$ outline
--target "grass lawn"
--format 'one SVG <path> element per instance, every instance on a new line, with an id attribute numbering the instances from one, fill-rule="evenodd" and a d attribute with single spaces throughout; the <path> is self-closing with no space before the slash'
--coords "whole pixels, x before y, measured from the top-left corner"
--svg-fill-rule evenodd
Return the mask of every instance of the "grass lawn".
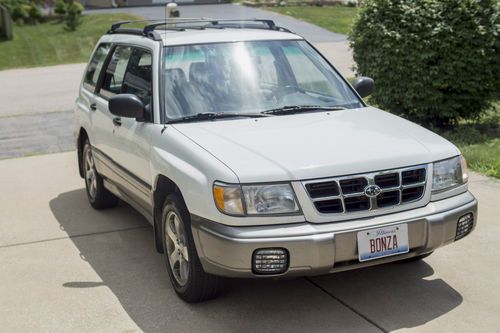
<path id="1" fill-rule="evenodd" d="M 460 149 L 468 161 L 470 169 L 500 179 L 500 138 L 493 138 L 495 139 L 488 140 L 482 143 L 474 144 L 468 144 L 460 145 Z"/>
<path id="2" fill-rule="evenodd" d="M 325 6 L 321 7 L 307 6 L 286 6 L 284 7 L 267 7 L 263 9 L 286 15 L 317 25 L 333 32 L 345 34 L 349 33 L 355 17 L 359 8 L 354 7 L 338 6 Z"/>
<path id="3" fill-rule="evenodd" d="M 112 22 L 130 19 L 138 19 L 138 17 L 126 14 L 96 14 L 82 16 L 82 25 L 74 32 L 68 32 L 64 30 L 63 23 L 52 21 L 35 25 L 14 25 L 14 41 L 0 41 L 0 70 L 12 68 L 43 66 L 71 63 L 86 62 L 98 38 L 108 30 Z"/>
<path id="4" fill-rule="evenodd" d="M 438 133 L 457 145 L 467 160 L 470 169 L 496 178 L 500 178 L 500 102 L 497 102 L 494 109 L 480 120 L 476 122 L 468 122 L 460 123 L 452 129 L 447 131 L 438 131 Z"/>

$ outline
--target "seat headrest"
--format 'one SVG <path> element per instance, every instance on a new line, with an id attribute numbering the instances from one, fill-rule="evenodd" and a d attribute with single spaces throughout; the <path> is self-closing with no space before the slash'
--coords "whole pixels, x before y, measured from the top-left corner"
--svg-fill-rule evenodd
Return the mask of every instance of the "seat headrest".
<path id="1" fill-rule="evenodd" d="M 181 68 L 169 68 L 171 69 L 166 69 L 165 72 L 166 77 L 170 82 L 174 82 L 180 84 L 186 82 L 186 76 L 184 72 Z"/>
<path id="2" fill-rule="evenodd" d="M 208 63 L 204 62 L 195 62 L 190 64 L 189 74 L 189 78 L 190 82 L 197 81 L 208 81 L 208 79 L 210 68 Z"/>

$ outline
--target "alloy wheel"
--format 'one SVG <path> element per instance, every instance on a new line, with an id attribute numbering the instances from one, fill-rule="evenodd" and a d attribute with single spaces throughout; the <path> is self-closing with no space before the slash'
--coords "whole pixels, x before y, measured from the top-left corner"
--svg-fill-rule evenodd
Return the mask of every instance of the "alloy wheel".
<path id="1" fill-rule="evenodd" d="M 97 179 L 96 174 L 95 165 L 92 153 L 90 148 L 86 150 L 85 163 L 85 178 L 88 191 L 89 195 L 93 201 L 95 199 L 97 191 Z"/>
<path id="2" fill-rule="evenodd" d="M 175 279 L 180 286 L 185 286 L 188 281 L 189 275 L 189 257 L 186 233 L 182 222 L 179 217 L 174 211 L 169 211 L 166 217 L 165 226 L 165 237 L 167 248 L 167 255 L 170 267 Z"/>

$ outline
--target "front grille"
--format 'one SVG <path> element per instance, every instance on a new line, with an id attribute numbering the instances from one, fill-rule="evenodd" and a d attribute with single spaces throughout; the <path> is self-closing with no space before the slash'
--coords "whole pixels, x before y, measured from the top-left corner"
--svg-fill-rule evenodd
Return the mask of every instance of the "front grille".
<path id="1" fill-rule="evenodd" d="M 427 165 L 408 168 L 341 177 L 324 180 L 316 180 L 304 182 L 305 187 L 317 211 L 323 214 L 333 214 L 369 211 L 380 209 L 384 209 L 411 203 L 422 199 L 425 193 L 427 174 Z M 380 189 L 380 194 L 370 197 L 365 194 L 365 189 L 370 185 L 377 185 Z"/>
<path id="2" fill-rule="evenodd" d="M 341 199 L 331 199 L 333 200 L 328 200 L 316 201 L 315 204 L 317 210 L 324 213 L 339 213 L 343 212 L 343 208 Z"/>
<path id="3" fill-rule="evenodd" d="M 379 208 L 397 205 L 400 201 L 400 194 L 399 190 L 396 190 L 392 191 L 382 192 L 377 198 L 377 205 Z"/>
<path id="4" fill-rule="evenodd" d="M 340 184 L 342 191 L 342 193 L 347 194 L 358 193 L 362 192 L 367 185 L 368 184 L 366 178 L 352 178 L 354 179 L 350 179 L 340 180 Z"/>
<path id="5" fill-rule="evenodd" d="M 398 173 L 390 173 L 386 174 L 378 175 L 374 176 L 375 184 L 379 186 L 383 189 L 386 188 L 390 188 L 399 186 L 400 182 Z"/>
<path id="6" fill-rule="evenodd" d="M 339 193 L 338 186 L 336 182 L 325 182 L 323 183 L 319 183 L 307 184 L 306 186 L 309 193 L 312 198 L 325 197 L 330 196 L 334 196 L 339 195 Z"/>
<path id="7" fill-rule="evenodd" d="M 351 197 L 344 198 L 345 207 L 346 211 L 351 211 L 349 212 L 368 210 L 370 206 L 370 202 L 369 198 L 363 195 L 359 196 Z"/>
<path id="8" fill-rule="evenodd" d="M 421 186 L 417 186 L 419 187 L 406 188 L 402 190 L 402 201 L 405 202 L 417 200 L 422 196 L 424 188 Z"/>
<path id="9" fill-rule="evenodd" d="M 417 169 L 413 170 L 409 170 L 402 172 L 402 180 L 403 184 L 413 184 L 425 181 L 426 175 L 426 170 L 424 169 Z"/>

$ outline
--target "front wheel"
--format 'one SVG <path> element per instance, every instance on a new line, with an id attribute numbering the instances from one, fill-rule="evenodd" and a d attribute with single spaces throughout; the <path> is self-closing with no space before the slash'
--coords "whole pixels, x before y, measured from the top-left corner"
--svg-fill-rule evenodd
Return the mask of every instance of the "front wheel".
<path id="1" fill-rule="evenodd" d="M 199 302 L 214 298 L 217 296 L 220 290 L 220 282 L 221 278 L 207 273 L 204 271 L 197 254 L 190 226 L 190 217 L 187 209 L 184 203 L 180 197 L 176 195 L 169 195 L 165 201 L 162 214 L 162 235 L 164 250 L 164 257 L 171 282 L 176 292 L 184 301 L 192 303 Z"/>

